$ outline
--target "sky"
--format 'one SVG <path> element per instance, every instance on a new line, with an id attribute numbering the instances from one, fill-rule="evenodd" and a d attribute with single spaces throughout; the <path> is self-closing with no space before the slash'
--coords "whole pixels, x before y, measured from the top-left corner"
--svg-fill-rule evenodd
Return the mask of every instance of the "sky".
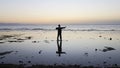
<path id="1" fill-rule="evenodd" d="M 0 22 L 5 23 L 26 23 L 43 24 L 47 24 L 68 23 L 76 23 L 91 22 L 100 23 L 100 21 L 120 21 L 120 0 L 0 0 Z"/>

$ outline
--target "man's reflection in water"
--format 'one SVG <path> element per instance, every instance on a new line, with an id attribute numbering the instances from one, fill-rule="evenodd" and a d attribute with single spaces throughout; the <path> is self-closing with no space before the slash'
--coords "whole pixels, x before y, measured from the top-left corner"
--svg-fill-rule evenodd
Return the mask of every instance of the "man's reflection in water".
<path id="1" fill-rule="evenodd" d="M 57 43 L 58 51 L 56 51 L 56 55 L 57 53 L 60 58 L 61 54 L 67 54 L 64 52 L 62 52 L 62 40 L 58 40 L 57 38 Z"/>

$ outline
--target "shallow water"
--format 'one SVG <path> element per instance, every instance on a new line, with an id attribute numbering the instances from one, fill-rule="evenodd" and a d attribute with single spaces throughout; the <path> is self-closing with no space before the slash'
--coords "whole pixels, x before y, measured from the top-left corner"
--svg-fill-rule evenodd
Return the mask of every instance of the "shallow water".
<path id="1" fill-rule="evenodd" d="M 57 31 L 53 30 L 54 31 L 46 31 L 42 30 L 32 31 L 25 30 L 19 31 L 13 30 L 15 31 L 8 31 L 4 30 L 0 32 L 0 38 L 2 38 L 2 40 L 0 40 L 0 42 L 2 42 L 4 43 L 0 43 L 0 63 L 3 63 L 3 61 L 6 65 L 7 63 L 14 64 L 21 64 L 23 63 L 28 65 L 35 64 L 53 65 L 54 64 L 64 64 L 68 65 L 71 64 L 71 65 L 75 64 L 82 65 L 87 65 L 102 66 L 106 65 L 110 66 L 111 65 L 116 64 L 120 65 L 119 56 L 120 58 L 120 31 L 63 31 L 62 49 L 63 50 L 61 51 L 66 53 L 62 53 L 59 57 L 58 53 L 55 52 L 58 51 L 56 36 L 57 38 Z M 109 50 L 104 52 L 105 46 L 114 48 L 116 50 Z M 11 35 L 14 37 L 5 38 L 5 37 L 3 38 L 4 35 L 11 36 Z M 18 39 L 20 40 L 23 42 L 18 42 Z M 30 37 L 32 38 L 27 38 Z M 111 38 L 113 39 L 110 39 Z M 32 62 L 29 62 L 30 61 Z"/>

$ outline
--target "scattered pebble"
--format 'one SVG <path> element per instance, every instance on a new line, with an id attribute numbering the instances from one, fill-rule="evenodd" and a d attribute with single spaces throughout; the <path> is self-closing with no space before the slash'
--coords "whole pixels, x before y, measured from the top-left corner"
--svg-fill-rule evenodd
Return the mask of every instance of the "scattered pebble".
<path id="1" fill-rule="evenodd" d="M 32 41 L 32 43 L 36 43 L 36 41 Z"/>
<path id="2" fill-rule="evenodd" d="M 1 62 L 1 64 L 4 64 L 4 62 Z"/>
<path id="3" fill-rule="evenodd" d="M 28 63 L 31 63 L 31 61 L 28 61 Z"/>
<path id="4" fill-rule="evenodd" d="M 24 37 L 27 39 L 31 39 L 33 37 L 28 36 L 30 37 Z"/>
<path id="5" fill-rule="evenodd" d="M 95 49 L 96 52 L 98 49 Z"/>
<path id="6" fill-rule="evenodd" d="M 109 38 L 109 40 L 112 40 L 112 38 Z"/>
<path id="7" fill-rule="evenodd" d="M 19 63 L 23 63 L 23 61 L 19 61 Z"/>
<path id="8" fill-rule="evenodd" d="M 116 64 L 114 64 L 114 66 L 119 66 Z"/>
<path id="9" fill-rule="evenodd" d="M 106 64 L 108 62 L 104 61 L 103 64 Z"/>
<path id="10" fill-rule="evenodd" d="M 41 54 L 42 50 L 41 51 L 40 49 L 39 54 Z"/>
<path id="11" fill-rule="evenodd" d="M 32 41 L 32 43 L 39 43 L 41 41 Z"/>
<path id="12" fill-rule="evenodd" d="M 88 53 L 83 53 L 87 56 L 88 56 Z"/>
<path id="13" fill-rule="evenodd" d="M 98 37 L 103 37 L 101 35 Z"/>

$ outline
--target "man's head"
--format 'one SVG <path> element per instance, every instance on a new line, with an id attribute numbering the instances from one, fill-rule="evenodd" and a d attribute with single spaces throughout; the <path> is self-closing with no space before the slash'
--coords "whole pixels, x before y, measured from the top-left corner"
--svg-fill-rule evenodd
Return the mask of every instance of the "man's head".
<path id="1" fill-rule="evenodd" d="M 57 26 L 60 27 L 60 24 Z"/>

